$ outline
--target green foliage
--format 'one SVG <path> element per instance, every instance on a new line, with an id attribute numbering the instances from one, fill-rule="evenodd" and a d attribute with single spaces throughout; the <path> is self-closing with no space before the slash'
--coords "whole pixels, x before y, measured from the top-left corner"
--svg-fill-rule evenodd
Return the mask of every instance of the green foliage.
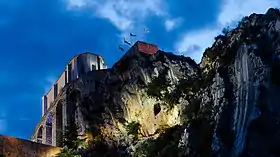
<path id="1" fill-rule="evenodd" d="M 81 155 L 77 155 L 76 151 L 73 149 L 67 147 L 63 147 L 63 148 L 60 153 L 55 156 L 58 157 L 83 157 Z"/>
<path id="2" fill-rule="evenodd" d="M 183 123 L 187 124 L 192 123 L 195 119 L 196 121 L 197 116 L 199 113 L 200 107 L 200 103 L 201 103 L 200 99 L 194 98 L 195 99 L 191 99 L 189 105 L 188 103 L 188 107 L 187 105 L 184 111 L 183 109 L 183 115 L 182 117 Z"/>
<path id="3" fill-rule="evenodd" d="M 203 75 L 202 79 L 198 81 L 200 83 L 198 83 L 202 89 L 206 88 L 212 83 L 214 76 L 215 78 L 216 72 L 214 68 L 210 68 L 208 71 L 202 74 Z"/>
<path id="4" fill-rule="evenodd" d="M 171 92 L 173 93 L 168 94 L 170 93 L 165 93 L 165 94 L 162 98 L 162 99 L 166 104 L 167 105 L 168 109 L 172 109 L 174 106 L 174 105 L 179 103 L 179 97 L 180 99 L 179 95 L 175 92 Z"/>
<path id="5" fill-rule="evenodd" d="M 227 35 L 230 31 L 229 25 L 228 27 L 224 28 L 223 27 L 222 33 L 223 35 Z"/>
<path id="6" fill-rule="evenodd" d="M 212 50 L 209 46 L 208 49 L 207 47 L 203 55 L 203 56 L 207 56 L 210 60 L 214 60 L 216 57 L 217 56 L 216 51 Z"/>
<path id="7" fill-rule="evenodd" d="M 238 41 L 235 41 L 231 47 L 229 47 L 225 50 L 222 51 L 224 51 L 223 55 L 222 53 L 219 61 L 221 64 L 221 66 L 226 66 L 232 63 L 232 61 L 234 61 L 236 55 L 239 47 L 240 47 L 242 42 Z"/>
<path id="8" fill-rule="evenodd" d="M 134 156 L 137 157 L 149 157 L 150 154 L 156 150 L 156 144 L 155 140 L 149 139 L 147 140 L 140 144 L 142 145 L 136 149 Z"/>
<path id="9" fill-rule="evenodd" d="M 126 126 L 126 129 L 128 133 L 128 135 L 134 135 L 136 139 L 136 137 L 139 135 L 141 125 L 140 124 L 140 123 L 134 121 L 130 123 Z"/>
<path id="10" fill-rule="evenodd" d="M 245 27 L 246 20 L 247 22 L 249 18 L 250 17 L 246 16 L 244 17 L 239 21 L 238 26 L 238 27 L 242 29 L 243 28 Z"/>
<path id="11" fill-rule="evenodd" d="M 198 98 L 194 97 L 186 107 L 183 111 L 183 115 L 182 120 L 185 125 L 189 125 L 190 132 L 189 132 L 191 137 L 192 136 L 196 137 L 195 141 L 189 141 L 192 146 L 192 150 L 196 155 L 194 156 L 211 156 L 211 147 L 213 136 L 214 127 L 212 114 L 213 110 L 213 104 L 210 102 L 206 104 L 201 104 L 201 100 Z"/>
<path id="12" fill-rule="evenodd" d="M 157 133 L 162 134 L 163 133 L 171 127 L 169 126 L 165 124 L 166 125 L 163 125 L 159 126 L 157 130 L 154 132 Z"/>
<path id="13" fill-rule="evenodd" d="M 88 142 L 87 144 L 86 139 L 77 139 L 77 141 L 73 141 L 76 143 L 74 144 L 81 148 L 86 149 L 88 146 Z"/>
<path id="14" fill-rule="evenodd" d="M 187 97 L 192 96 L 191 91 L 192 93 L 196 93 L 202 88 L 204 88 L 208 86 L 212 81 L 216 73 L 215 70 L 211 69 L 206 73 L 201 73 L 203 74 L 198 73 L 193 76 L 189 76 L 189 77 L 185 79 L 181 79 L 176 87 L 175 91 L 173 91 L 177 94 L 174 96 L 178 99 L 179 98 L 183 96 L 181 95 L 186 95 Z"/>
<path id="15" fill-rule="evenodd" d="M 183 112 L 184 114 L 182 115 L 184 115 L 182 119 L 185 124 L 189 124 L 199 120 L 211 121 L 213 109 L 213 104 L 209 103 L 202 105 L 201 104 L 201 100 L 197 98 L 193 98 Z"/>
<path id="16" fill-rule="evenodd" d="M 167 92 L 167 89 L 169 85 L 169 83 L 166 79 L 165 77 L 166 72 L 162 73 L 160 73 L 158 77 L 152 80 L 148 85 L 147 92 L 148 96 L 158 98 L 156 99 L 162 100 L 163 97 L 165 92 Z"/>
<path id="17" fill-rule="evenodd" d="M 225 35 L 221 35 L 221 34 L 215 37 L 216 42 L 218 40 L 225 41 L 226 40 L 226 36 Z"/>
<path id="18" fill-rule="evenodd" d="M 76 150 L 78 147 L 78 138 L 77 127 L 74 121 L 75 120 L 70 120 L 69 124 L 66 128 L 66 132 L 63 138 L 63 146 L 68 146 L 66 147 L 71 148 Z"/>
<path id="19" fill-rule="evenodd" d="M 84 148 L 84 149 L 88 147 L 88 142 L 87 144 L 86 139 L 79 139 L 78 136 L 76 122 L 75 124 L 74 118 L 71 118 L 68 124 L 69 124 L 66 128 L 66 132 L 63 138 L 63 146 L 65 146 L 64 154 L 70 153 L 78 149 L 79 148 Z"/>
<path id="20" fill-rule="evenodd" d="M 176 92 L 170 93 L 169 94 L 168 88 L 170 85 L 170 81 L 167 80 L 165 76 L 167 75 L 167 70 L 166 70 L 161 73 L 160 73 L 158 77 L 154 79 L 148 84 L 147 89 L 147 94 L 148 96 L 156 98 L 157 100 L 161 100 L 165 102 L 169 109 L 171 109 L 175 104 L 179 103 L 179 97 L 178 97 Z"/>
<path id="21" fill-rule="evenodd" d="M 93 140 L 94 143 L 97 143 L 102 141 L 102 139 L 101 135 L 98 135 L 94 137 Z"/>
<path id="22" fill-rule="evenodd" d="M 134 156 L 137 157 L 147 157 L 166 156 L 178 156 L 179 151 L 178 147 L 178 143 L 180 138 L 181 132 L 182 130 L 180 126 L 174 126 L 174 127 L 166 129 L 157 139 L 149 139 L 145 141 L 138 147 L 136 149 Z"/>
<path id="23" fill-rule="evenodd" d="M 230 32 L 234 32 L 239 29 L 237 28 L 232 30 L 228 27 L 227 27 L 222 30 L 222 34 L 218 35 L 219 36 L 215 37 L 216 42 L 217 46 L 212 48 L 207 48 L 204 53 L 204 55 L 208 57 L 211 60 L 215 60 L 218 56 L 220 59 L 219 61 L 223 64 L 221 65 L 226 65 L 230 63 L 235 57 L 237 50 L 241 45 L 241 43 L 245 41 L 244 35 L 243 36 L 242 38 L 237 41 L 234 41 L 234 42 L 231 47 L 228 47 L 226 46 L 229 41 L 231 38 L 227 37 Z M 248 34 L 249 29 L 248 31 L 247 29 L 243 31 L 243 35 L 244 33 Z M 244 24 L 238 24 L 243 28 L 245 29 L 246 27 L 242 25 Z M 217 43 L 220 39 L 221 42 Z"/>

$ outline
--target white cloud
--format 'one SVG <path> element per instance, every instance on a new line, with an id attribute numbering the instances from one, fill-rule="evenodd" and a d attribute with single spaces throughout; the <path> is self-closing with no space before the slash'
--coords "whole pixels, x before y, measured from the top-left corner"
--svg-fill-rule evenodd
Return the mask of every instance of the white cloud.
<path id="1" fill-rule="evenodd" d="M 253 13 L 265 13 L 269 8 L 274 7 L 280 6 L 280 1 L 278 0 L 258 0 L 257 2 L 254 0 L 225 0 L 222 7 L 221 11 L 219 14 L 218 19 L 216 23 L 216 27 L 212 29 L 206 28 L 195 30 L 191 32 L 187 32 L 179 39 L 177 43 L 175 43 L 174 48 L 177 51 L 182 54 L 193 57 L 196 61 L 197 62 L 199 62 L 202 56 L 202 54 L 207 47 L 211 46 L 214 40 L 214 37 L 218 35 L 222 30 L 222 28 L 226 27 L 231 24 L 241 20 L 242 17 L 247 16 Z M 195 44 L 202 48 L 201 49 L 197 51 L 191 52 L 187 52 L 188 48 Z"/>
<path id="2" fill-rule="evenodd" d="M 73 7 L 82 7 L 87 6 L 87 7 L 92 9 L 93 10 L 95 15 L 101 18 L 104 18 L 108 20 L 115 26 L 120 30 L 123 31 L 130 30 L 136 26 L 136 24 L 139 25 L 143 24 L 147 17 L 154 15 L 157 16 L 163 16 L 163 18 L 166 14 L 165 4 L 163 0 L 117 0 L 119 1 L 111 0 L 98 0 L 94 1 L 84 0 L 68 0 L 68 6 Z"/>
<path id="3" fill-rule="evenodd" d="M 93 11 L 94 16 L 108 20 L 112 24 L 119 30 L 120 30 L 120 34 L 117 35 L 122 43 L 123 38 L 129 39 L 129 32 L 137 34 L 137 40 L 145 40 L 146 36 L 143 30 L 147 27 L 146 24 L 148 18 L 154 16 L 161 17 L 165 23 L 162 23 L 166 26 L 166 30 L 169 31 L 173 30 L 179 22 L 181 20 L 178 18 L 171 19 L 167 9 L 168 8 L 166 4 L 165 0 L 117 0 L 119 1 L 113 0 L 67 0 L 69 8 L 87 8 Z M 132 43 L 135 41 L 131 41 Z"/>
<path id="4" fill-rule="evenodd" d="M 253 13 L 265 13 L 268 9 L 269 8 L 279 6 L 280 4 L 279 0 L 258 0 L 256 3 L 256 0 L 226 0 L 223 6 L 223 8 L 220 14 L 219 15 L 218 20 L 219 24 L 224 25 L 224 26 L 229 24 L 235 21 L 239 21 L 242 17 L 247 16 Z"/>
<path id="5" fill-rule="evenodd" d="M 180 41 L 181 42 L 176 43 L 175 46 L 177 48 L 177 52 L 180 54 L 183 54 L 188 56 L 195 60 L 197 62 L 199 62 L 202 56 L 202 54 L 205 48 L 209 47 L 214 41 L 214 37 L 218 35 L 220 31 L 221 30 L 214 28 L 216 29 L 206 28 L 208 29 L 203 29 L 191 32 L 186 32 L 188 33 L 184 34 Z M 192 52 L 191 50 L 194 45 L 196 45 L 201 49 L 194 49 Z"/>
<path id="6" fill-rule="evenodd" d="M 167 31 L 170 31 L 176 28 L 176 26 L 177 28 L 180 23 L 181 19 L 180 18 L 176 18 L 174 19 L 169 19 L 165 21 L 165 27 Z"/>
<path id="7" fill-rule="evenodd" d="M 82 7 L 86 5 L 86 1 L 84 0 L 68 0 L 68 7 L 71 7 L 69 8 L 74 7 Z"/>

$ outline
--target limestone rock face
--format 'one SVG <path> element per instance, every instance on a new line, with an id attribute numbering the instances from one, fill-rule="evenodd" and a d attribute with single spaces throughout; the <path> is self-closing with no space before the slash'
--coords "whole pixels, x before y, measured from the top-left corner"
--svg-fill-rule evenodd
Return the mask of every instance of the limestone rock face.
<path id="1" fill-rule="evenodd" d="M 211 84 L 208 89 L 202 88 L 206 92 L 201 97 L 203 104 L 210 99 L 214 107 L 213 114 L 212 112 L 214 127 L 211 148 L 214 156 L 279 156 L 279 119 L 279 107 L 280 103 L 279 98 L 279 81 L 279 58 L 280 30 L 279 28 L 280 14 L 279 10 L 269 9 L 265 15 L 257 14 L 253 14 L 245 18 L 239 23 L 238 27 L 221 36 L 218 36 L 216 41 L 211 48 L 207 49 L 200 66 L 205 71 L 212 69 L 214 77 Z M 208 99 L 205 95 L 211 95 Z"/>
<path id="2" fill-rule="evenodd" d="M 223 35 L 218 36 L 212 47 L 205 50 L 201 63 L 197 65 L 191 58 L 175 55 L 161 51 L 152 55 L 144 54 L 133 49 L 129 50 L 125 56 L 110 69 L 91 72 L 70 85 L 65 91 L 68 113 L 73 116 L 80 135 L 85 135 L 89 131 L 92 135 L 92 141 L 96 141 L 96 137 L 101 137 L 107 151 L 116 154 L 139 156 L 206 156 L 234 157 L 241 156 L 258 157 L 279 156 L 280 136 L 280 96 L 280 11 L 275 9 L 269 9 L 266 14 L 254 14 L 244 18 L 235 29 L 226 31 Z M 86 154 L 98 153 L 101 149 L 92 142 L 92 146 L 87 149 Z M 131 135 L 131 129 L 135 134 Z"/>
<path id="3" fill-rule="evenodd" d="M 192 75 L 197 71 L 198 66 L 192 59 L 181 56 L 176 56 L 170 53 L 162 52 L 161 51 L 153 55 L 149 55 L 136 51 L 132 48 L 125 56 L 110 69 L 99 71 L 94 71 L 82 77 L 68 86 L 65 90 L 65 97 L 67 105 L 68 120 L 75 119 L 74 122 L 68 122 L 69 127 L 74 124 L 77 128 L 77 135 L 84 135 L 89 131 L 95 137 L 101 135 L 107 143 L 123 144 L 129 146 L 133 141 L 129 135 L 127 129 L 127 125 L 134 122 L 139 123 L 139 140 L 154 137 L 159 134 L 159 130 L 183 124 L 181 117 L 183 109 L 187 102 L 178 98 L 178 101 L 171 104 L 166 100 L 172 100 L 172 97 L 168 97 L 174 90 L 179 81 Z"/>

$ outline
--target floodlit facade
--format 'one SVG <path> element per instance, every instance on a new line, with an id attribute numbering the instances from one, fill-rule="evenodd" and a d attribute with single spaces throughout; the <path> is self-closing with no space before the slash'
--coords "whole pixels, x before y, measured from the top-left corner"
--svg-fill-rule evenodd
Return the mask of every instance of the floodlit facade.
<path id="1" fill-rule="evenodd" d="M 36 127 L 33 134 L 30 139 L 34 142 L 60 147 L 63 146 L 63 136 L 65 135 L 70 119 L 78 118 L 74 120 L 78 120 L 81 125 L 83 123 L 83 119 L 78 116 L 82 111 L 75 109 L 76 106 L 82 94 L 88 94 L 94 91 L 98 85 L 99 81 L 107 75 L 109 70 L 106 65 L 102 57 L 96 54 L 85 52 L 87 53 L 80 54 L 72 58 L 66 66 L 59 77 L 46 94 L 42 98 L 42 117 L 40 121 Z M 116 68 L 121 63 L 123 59 L 130 55 L 137 55 L 137 53 L 141 53 L 145 55 L 150 55 L 154 54 L 158 52 L 158 46 L 144 42 L 138 41 L 125 53 L 121 60 L 116 63 Z M 80 125 L 77 132 L 83 134 L 87 127 Z M 82 77 L 83 79 L 74 83 L 70 83 Z M 87 73 L 91 71 L 95 72 Z M 106 69 L 108 70 L 101 70 Z M 86 75 L 83 77 L 81 76 Z"/>
<path id="2" fill-rule="evenodd" d="M 90 71 L 97 70 L 106 69 L 107 67 L 105 64 L 104 59 L 99 55 L 87 52 L 75 56 L 72 58 L 61 74 L 57 80 L 51 88 L 42 98 L 42 116 L 44 116 L 44 115 L 52 103 L 61 91 L 62 88 L 68 83 L 76 79 Z"/>
<path id="3" fill-rule="evenodd" d="M 91 71 L 107 69 L 106 65 L 103 58 L 99 55 L 87 52 L 74 56 L 66 66 L 63 71 L 59 77 L 49 90 L 42 98 L 42 117 L 40 123 L 36 127 L 34 134 L 31 137 L 31 141 L 44 144 L 55 146 L 62 146 L 63 131 L 67 124 L 67 106 L 61 102 L 62 97 L 60 96 L 63 92 L 62 88 L 69 83 L 76 80 Z"/>

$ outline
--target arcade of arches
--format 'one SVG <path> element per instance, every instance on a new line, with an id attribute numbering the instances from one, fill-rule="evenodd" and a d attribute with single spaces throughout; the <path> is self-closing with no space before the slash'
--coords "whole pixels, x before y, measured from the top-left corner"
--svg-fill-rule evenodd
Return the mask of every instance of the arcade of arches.
<path id="1" fill-rule="evenodd" d="M 69 95 L 68 100 L 67 98 L 67 103 L 62 103 L 62 100 L 58 101 L 58 102 L 49 112 L 45 113 L 45 115 L 38 126 L 38 128 L 34 135 L 32 137 L 32 141 L 40 143 L 59 147 L 62 146 L 63 142 L 63 137 L 67 124 L 67 119 L 70 118 L 75 118 L 75 113 L 76 109 L 75 107 L 79 101 L 81 94 L 79 90 L 73 90 Z"/>
<path id="2" fill-rule="evenodd" d="M 37 133 L 36 133 L 34 138 L 36 138 L 32 140 L 35 141 L 38 143 L 40 143 L 55 146 L 62 146 L 63 132 L 63 124 L 64 126 L 63 119 L 63 106 L 61 102 L 59 102 L 53 112 L 47 113 L 45 122 L 42 122 L 38 129 Z"/>

